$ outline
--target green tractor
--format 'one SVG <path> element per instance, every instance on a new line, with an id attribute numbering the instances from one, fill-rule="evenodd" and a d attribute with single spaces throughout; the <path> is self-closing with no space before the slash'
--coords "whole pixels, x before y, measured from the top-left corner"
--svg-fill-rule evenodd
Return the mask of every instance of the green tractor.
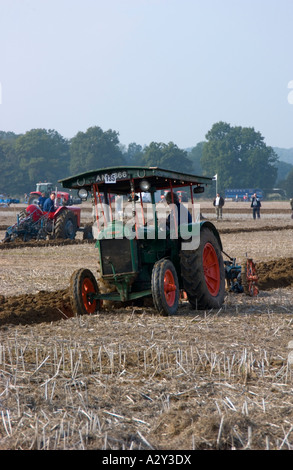
<path id="1" fill-rule="evenodd" d="M 100 310 L 104 302 L 139 302 L 148 297 L 153 298 L 153 303 L 158 312 L 163 315 L 175 314 L 178 308 L 181 295 L 188 299 L 193 309 L 209 309 L 218 308 L 223 304 L 225 293 L 225 274 L 221 241 L 218 231 L 212 223 L 200 218 L 199 204 L 194 203 L 194 195 L 204 191 L 205 186 L 212 183 L 212 179 L 153 167 L 125 166 L 94 170 L 64 179 L 60 181 L 64 188 L 77 189 L 79 197 L 84 201 L 91 196 L 94 209 L 93 237 L 95 238 L 98 258 L 97 266 L 99 273 L 98 278 L 88 269 L 79 269 L 73 273 L 70 285 L 72 305 L 77 315 L 92 314 Z M 188 190 L 190 195 L 188 203 L 179 205 L 176 188 Z M 166 193 L 169 192 L 169 205 L 165 205 Z"/>

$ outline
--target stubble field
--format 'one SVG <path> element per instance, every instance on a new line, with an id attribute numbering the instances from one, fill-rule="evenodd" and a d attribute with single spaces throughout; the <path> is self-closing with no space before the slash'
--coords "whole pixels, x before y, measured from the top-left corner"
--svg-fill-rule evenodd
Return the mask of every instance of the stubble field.
<path id="1" fill-rule="evenodd" d="M 292 222 L 287 203 L 263 203 L 262 219 L 254 221 L 246 205 L 232 203 L 225 205 L 223 221 L 216 221 L 209 204 L 202 204 L 202 213 L 215 223 L 221 234 L 224 252 L 241 263 L 246 254 L 256 262 L 260 281 L 260 294 L 256 298 L 228 292 L 223 307 L 217 311 L 193 311 L 186 302 L 182 302 L 177 314 L 171 317 L 160 317 L 151 305 L 105 310 L 97 315 L 76 318 L 72 316 L 68 288 L 71 272 L 80 267 L 87 267 L 95 273 L 97 268 L 94 244 L 71 244 L 60 246 L 26 246 L 0 250 L 0 449 L 139 449 L 143 450 L 252 449 L 293 449 L 293 377 L 290 342 L 293 338 L 293 286 Z M 2 209 L 0 226 L 13 223 L 15 214 Z"/>

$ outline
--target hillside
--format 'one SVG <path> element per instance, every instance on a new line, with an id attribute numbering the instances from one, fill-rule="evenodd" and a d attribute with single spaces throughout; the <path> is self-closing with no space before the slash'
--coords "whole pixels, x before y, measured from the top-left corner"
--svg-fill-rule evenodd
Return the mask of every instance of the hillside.
<path id="1" fill-rule="evenodd" d="M 286 149 L 284 148 L 273 147 L 274 151 L 276 152 L 279 157 L 280 161 L 288 163 L 293 164 L 293 148 Z"/>

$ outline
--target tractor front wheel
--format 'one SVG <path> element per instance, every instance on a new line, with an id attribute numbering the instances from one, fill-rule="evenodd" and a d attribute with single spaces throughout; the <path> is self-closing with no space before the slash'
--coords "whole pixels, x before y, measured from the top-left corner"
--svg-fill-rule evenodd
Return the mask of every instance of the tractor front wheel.
<path id="1" fill-rule="evenodd" d="M 155 263 L 152 272 L 152 295 L 155 308 L 157 309 L 159 313 L 165 316 L 175 314 L 178 308 L 179 300 L 179 286 L 177 274 L 173 263 L 167 259 L 162 259 Z"/>
<path id="2" fill-rule="evenodd" d="M 94 299 L 93 295 L 98 293 L 99 291 L 96 279 L 90 270 L 81 268 L 77 270 L 72 274 L 70 284 L 70 291 L 71 303 L 73 311 L 75 315 L 82 315 L 93 314 L 100 310 L 100 299 Z"/>

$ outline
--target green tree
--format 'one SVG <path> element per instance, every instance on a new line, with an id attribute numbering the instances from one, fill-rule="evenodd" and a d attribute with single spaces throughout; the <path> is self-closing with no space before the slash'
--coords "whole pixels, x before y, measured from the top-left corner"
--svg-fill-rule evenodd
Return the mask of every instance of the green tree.
<path id="1" fill-rule="evenodd" d="M 127 152 L 124 153 L 124 157 L 128 165 L 140 165 L 142 160 L 143 154 L 143 150 L 141 145 L 134 143 L 130 143 L 127 148 Z"/>
<path id="2" fill-rule="evenodd" d="M 15 142 L 15 141 L 20 135 L 15 134 L 15 133 L 10 131 L 6 132 L 4 131 L 0 131 L 0 141 L 7 141 L 11 143 L 11 142 Z"/>
<path id="3" fill-rule="evenodd" d="M 19 170 L 15 153 L 14 146 L 13 142 L 5 140 L 0 139 L 0 161 L 1 165 L 0 178 L 0 192 L 12 195 L 19 195 L 23 191 L 19 187 L 19 181 L 20 177 Z"/>
<path id="4" fill-rule="evenodd" d="M 207 133 L 206 137 L 207 141 L 203 148 L 203 155 L 201 162 L 204 174 L 208 176 L 218 175 L 218 187 L 220 191 L 229 187 L 263 187 L 270 188 L 274 185 L 277 175 L 277 167 L 278 157 L 272 148 L 266 145 L 263 138 L 260 133 L 255 131 L 254 128 L 231 127 L 228 123 L 220 122 L 213 125 L 211 130 Z"/>
<path id="5" fill-rule="evenodd" d="M 91 127 L 85 132 L 78 132 L 76 136 L 71 140 L 70 149 L 71 160 L 70 163 L 70 172 L 73 174 L 77 174 L 89 170 L 118 165 L 123 165 L 124 159 L 121 149 L 119 147 L 119 140 L 117 132 L 110 130 L 104 132 L 100 127 L 96 126 L 95 127 Z"/>
<path id="6" fill-rule="evenodd" d="M 55 184 L 59 178 L 68 176 L 69 172 L 69 143 L 56 130 L 36 129 L 32 129 L 16 139 L 15 146 L 15 150 L 16 156 L 19 166 L 20 173 L 18 177 L 18 183 L 24 192 L 28 192 L 35 188 L 36 182 L 41 181 L 50 181 Z"/>
<path id="7" fill-rule="evenodd" d="M 291 169 L 291 170 L 288 174 L 285 180 L 284 180 L 280 183 L 280 187 L 284 189 L 285 189 L 286 193 L 288 198 L 293 198 L 293 169 Z"/>
<path id="8" fill-rule="evenodd" d="M 190 152 L 188 154 L 188 158 L 191 160 L 192 164 L 192 172 L 196 175 L 200 176 L 203 172 L 202 168 L 201 161 L 203 154 L 203 150 L 205 143 L 206 142 L 199 142 L 196 146 L 192 148 Z"/>
<path id="9" fill-rule="evenodd" d="M 22 176 L 19 169 L 19 163 L 15 151 L 15 143 L 19 135 L 12 132 L 8 132 L 0 131 L 0 192 L 8 194 L 12 196 L 17 196 L 21 194 L 21 189 L 19 192 L 19 183 L 22 184 Z"/>
<path id="10" fill-rule="evenodd" d="M 277 164 L 278 174 L 276 184 L 278 185 L 279 183 L 285 181 L 289 173 L 293 168 L 293 165 L 289 163 L 283 161 L 279 161 Z"/>
<path id="11" fill-rule="evenodd" d="M 192 163 L 188 157 L 187 151 L 177 148 L 179 147 L 172 142 L 168 144 L 152 142 L 151 144 L 144 149 L 144 153 L 142 159 L 142 164 L 146 166 L 157 166 L 165 169 L 189 173 L 192 167 Z"/>

